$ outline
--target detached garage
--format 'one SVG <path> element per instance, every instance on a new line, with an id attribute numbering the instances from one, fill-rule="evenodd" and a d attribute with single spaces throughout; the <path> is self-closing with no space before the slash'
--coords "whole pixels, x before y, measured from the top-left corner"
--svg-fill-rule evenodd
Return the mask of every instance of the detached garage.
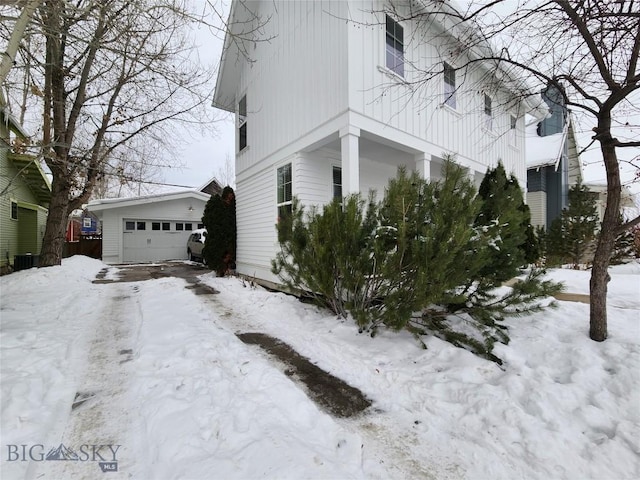
<path id="1" fill-rule="evenodd" d="M 91 201 L 88 205 L 88 210 L 96 214 L 102 223 L 103 245 L 103 261 L 107 263 L 140 263 L 187 259 L 187 240 L 192 230 L 202 228 L 202 218 L 205 205 L 210 195 L 197 191 L 182 191 L 178 192 L 122 199 L 105 199 Z"/>

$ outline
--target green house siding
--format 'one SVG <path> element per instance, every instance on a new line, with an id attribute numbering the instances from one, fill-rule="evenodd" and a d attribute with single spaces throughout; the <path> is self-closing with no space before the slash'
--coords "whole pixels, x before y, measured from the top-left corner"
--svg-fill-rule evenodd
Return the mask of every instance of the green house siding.
<path id="1" fill-rule="evenodd" d="M 18 172 L 7 157 L 8 149 L 0 147 L 0 266 L 13 265 L 15 255 L 29 253 L 36 254 L 40 253 L 46 220 L 47 210 L 43 207 L 38 205 L 38 199 L 22 180 L 17 176 Z M 11 202 L 16 202 L 18 206 L 18 220 L 11 219 Z"/>

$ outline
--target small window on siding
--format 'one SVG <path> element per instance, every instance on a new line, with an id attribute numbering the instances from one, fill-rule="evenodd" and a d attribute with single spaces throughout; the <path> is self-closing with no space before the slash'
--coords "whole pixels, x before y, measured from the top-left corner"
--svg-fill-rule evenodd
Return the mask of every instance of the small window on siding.
<path id="1" fill-rule="evenodd" d="M 515 115 L 510 115 L 510 125 L 509 138 L 511 145 L 515 145 L 516 143 L 517 121 L 517 117 L 513 116 Z"/>
<path id="2" fill-rule="evenodd" d="M 161 225 L 160 222 L 152 222 L 152 230 L 157 231 L 159 231 L 161 229 Z"/>
<path id="3" fill-rule="evenodd" d="M 240 100 L 238 104 L 238 130 L 239 146 L 238 148 L 240 152 L 247 147 L 247 113 L 246 94 Z"/>
<path id="4" fill-rule="evenodd" d="M 204 224 L 202 223 L 198 223 L 197 229 L 198 227 L 198 229 L 202 229 L 204 228 Z"/>
<path id="5" fill-rule="evenodd" d="M 139 230 L 146 230 L 146 222 L 139 222 L 141 221 L 137 222 L 136 229 Z"/>
<path id="6" fill-rule="evenodd" d="M 403 27 L 397 22 L 390 17 L 386 15 L 386 67 L 398 75 L 404 78 L 404 40 Z"/>
<path id="7" fill-rule="evenodd" d="M 332 181 L 333 199 L 337 198 L 342 199 L 343 196 L 342 191 L 342 176 L 341 167 L 333 166 L 332 171 Z"/>
<path id="8" fill-rule="evenodd" d="M 277 198 L 278 218 L 284 218 L 292 213 L 292 165 L 289 163 L 277 169 Z"/>
<path id="9" fill-rule="evenodd" d="M 191 223 L 185 223 L 185 230 L 190 231 L 194 230 L 193 229 L 193 224 Z"/>
<path id="10" fill-rule="evenodd" d="M 176 231 L 183 231 L 184 229 L 184 223 L 176 222 Z"/>
<path id="11" fill-rule="evenodd" d="M 162 230 L 165 231 L 169 231 L 170 229 L 170 222 L 162 222 Z"/>
<path id="12" fill-rule="evenodd" d="M 135 222 L 131 221 L 126 221 L 125 224 L 125 230 L 130 231 L 136 230 L 135 229 Z"/>
<path id="13" fill-rule="evenodd" d="M 454 68 L 450 65 L 444 61 L 443 65 L 444 75 L 444 104 L 454 109 L 458 108 L 457 107 L 456 96 L 456 72 Z"/>
<path id="14" fill-rule="evenodd" d="M 10 218 L 13 220 L 18 220 L 18 206 L 17 202 L 13 201 L 11 201 L 10 210 Z"/>
<path id="15" fill-rule="evenodd" d="M 488 95 L 484 93 L 484 127 L 488 130 L 492 130 L 493 126 L 492 98 Z"/>

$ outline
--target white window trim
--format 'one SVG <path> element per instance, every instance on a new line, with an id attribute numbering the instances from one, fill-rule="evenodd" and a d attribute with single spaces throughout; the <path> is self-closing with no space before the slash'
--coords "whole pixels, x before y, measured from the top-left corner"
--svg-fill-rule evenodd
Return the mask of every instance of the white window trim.
<path id="1" fill-rule="evenodd" d="M 509 146 L 515 149 L 519 148 L 518 147 L 518 117 L 512 113 L 509 113 L 509 120 L 508 129 L 509 127 L 508 136 L 509 137 L 508 142 Z M 513 117 L 515 120 L 515 128 L 511 128 L 511 121 Z"/>
<path id="2" fill-rule="evenodd" d="M 495 112 L 493 98 L 492 96 L 486 93 L 483 93 L 482 100 L 482 126 L 485 131 L 489 133 L 495 134 Z M 490 115 L 488 116 L 486 112 L 486 99 L 489 98 L 490 102 Z"/>
<path id="3" fill-rule="evenodd" d="M 444 60 L 442 62 L 443 68 L 442 87 L 442 96 L 443 100 L 441 103 L 442 107 L 446 108 L 453 112 L 461 113 L 459 93 L 459 88 L 457 74 L 457 68 L 454 64 Z M 447 97 L 445 76 L 444 67 L 445 63 L 446 64 L 453 69 L 456 76 L 453 94 Z M 447 101 L 451 96 L 455 101 L 455 108 L 447 103 Z"/>
<path id="4" fill-rule="evenodd" d="M 340 185 L 342 193 L 343 193 L 341 198 L 344 198 L 344 193 L 342 181 L 343 180 L 342 173 L 342 168 L 341 164 L 333 163 L 331 164 L 330 177 L 330 190 L 329 197 L 330 201 L 332 201 L 336 198 L 334 195 L 334 187 L 335 185 L 333 176 L 334 168 L 339 168 L 341 172 L 341 181 Z"/>
<path id="5" fill-rule="evenodd" d="M 279 218 L 279 213 L 280 207 L 289 205 L 293 206 L 293 199 L 295 195 L 294 188 L 294 161 L 290 160 L 277 165 L 275 169 L 276 185 L 275 192 L 276 214 L 277 218 Z M 278 186 L 279 177 L 278 173 L 280 169 L 285 167 L 289 166 L 291 170 L 291 199 L 283 202 L 279 202 L 278 196 L 278 192 L 279 184 Z"/>
<path id="6" fill-rule="evenodd" d="M 407 37 L 406 33 L 406 25 L 402 24 L 399 20 L 392 15 L 385 13 L 383 33 L 382 39 L 383 43 L 382 47 L 383 57 L 382 65 L 377 66 L 380 70 L 406 83 L 406 79 L 407 73 L 406 68 L 407 64 L 406 59 L 406 48 L 405 37 Z M 387 50 L 386 38 L 387 34 L 386 19 L 388 17 L 403 28 L 402 57 L 403 75 L 400 75 L 388 67 L 386 58 L 387 54 L 386 48 Z"/>
<path id="7" fill-rule="evenodd" d="M 236 120 L 237 141 L 236 146 L 236 151 L 238 154 L 243 153 L 249 148 L 248 138 L 245 139 L 246 143 L 244 147 L 240 149 L 240 129 L 248 123 L 248 110 L 246 111 L 244 116 L 240 115 L 240 103 L 244 98 L 245 102 L 245 111 L 247 108 L 247 96 L 246 91 L 238 98 L 236 105 L 237 105 Z M 247 129 L 248 132 L 248 126 Z"/>

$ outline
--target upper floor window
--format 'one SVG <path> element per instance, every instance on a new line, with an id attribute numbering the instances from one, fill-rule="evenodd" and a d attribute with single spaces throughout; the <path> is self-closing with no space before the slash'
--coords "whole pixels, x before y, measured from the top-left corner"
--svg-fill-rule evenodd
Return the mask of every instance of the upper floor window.
<path id="1" fill-rule="evenodd" d="M 509 140 L 511 145 L 515 145 L 516 143 L 516 135 L 517 119 L 514 115 L 510 115 L 510 123 Z"/>
<path id="2" fill-rule="evenodd" d="M 341 167 L 333 166 L 332 171 L 332 184 L 333 198 L 342 199 L 342 176 Z"/>
<path id="3" fill-rule="evenodd" d="M 484 127 L 488 130 L 492 130 L 493 126 L 492 98 L 488 95 L 484 93 Z"/>
<path id="4" fill-rule="evenodd" d="M 280 219 L 292 214 L 292 165 L 289 163 L 277 169 L 277 198 L 278 218 Z"/>
<path id="5" fill-rule="evenodd" d="M 397 22 L 390 17 L 386 15 L 386 67 L 398 75 L 404 78 L 404 42 L 403 27 Z"/>
<path id="6" fill-rule="evenodd" d="M 246 94 L 240 100 L 238 104 L 238 132 L 239 144 L 238 151 L 242 151 L 247 145 L 247 115 Z"/>
<path id="7" fill-rule="evenodd" d="M 14 220 L 18 220 L 18 206 L 17 202 L 13 201 L 11 201 L 10 210 L 10 218 Z"/>
<path id="8" fill-rule="evenodd" d="M 454 68 L 450 65 L 444 61 L 443 67 L 444 73 L 444 104 L 454 109 L 456 109 L 457 104 L 456 99 L 456 72 Z"/>

